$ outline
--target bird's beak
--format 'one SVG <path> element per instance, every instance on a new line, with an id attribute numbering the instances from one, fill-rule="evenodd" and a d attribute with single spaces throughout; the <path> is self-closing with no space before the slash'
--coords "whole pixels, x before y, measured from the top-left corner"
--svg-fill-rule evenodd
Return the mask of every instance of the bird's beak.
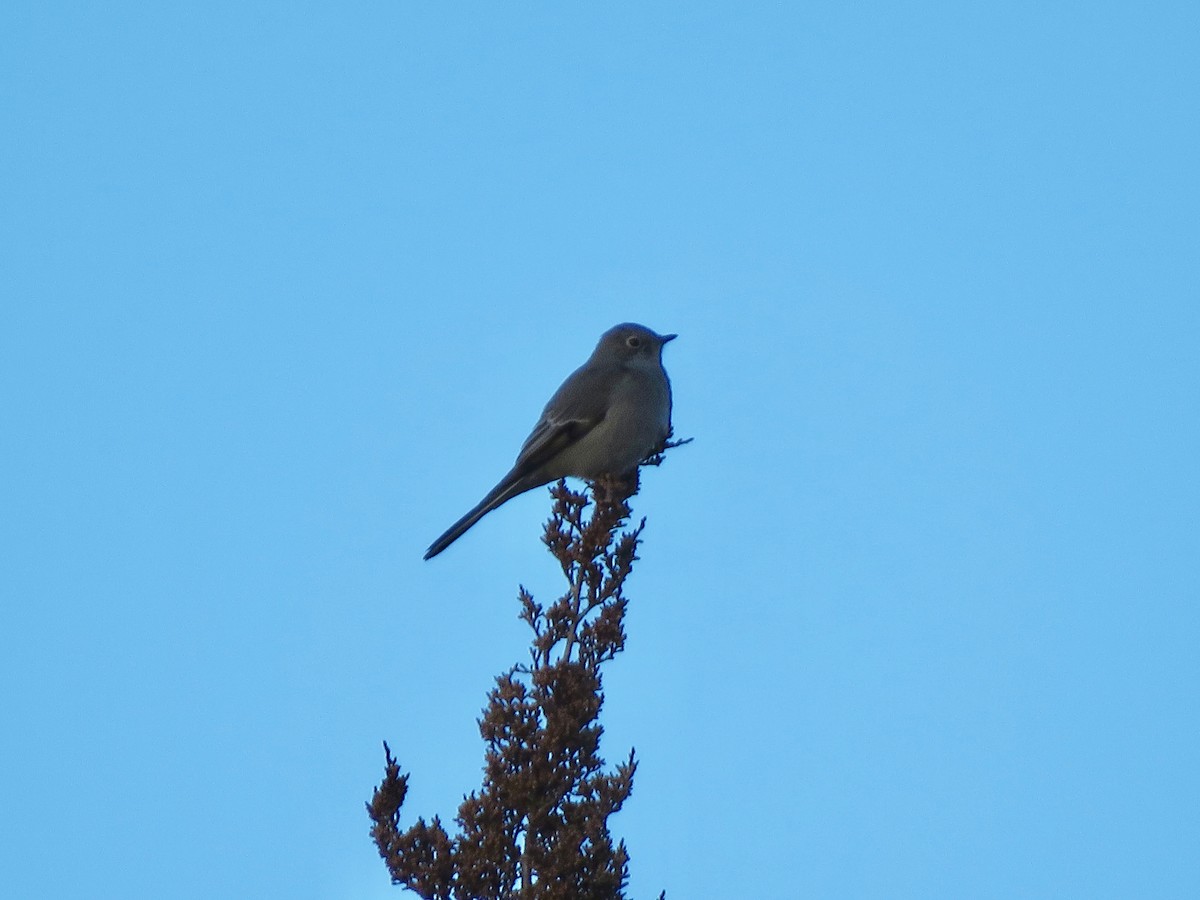
<path id="1" fill-rule="evenodd" d="M 665 344 L 677 338 L 678 334 L 669 334 L 660 336 L 660 343 Z"/>

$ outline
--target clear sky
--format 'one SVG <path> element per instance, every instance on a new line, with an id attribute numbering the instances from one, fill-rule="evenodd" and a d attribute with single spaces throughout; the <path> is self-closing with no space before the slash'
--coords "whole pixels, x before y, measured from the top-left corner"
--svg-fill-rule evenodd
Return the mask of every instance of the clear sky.
<path id="1" fill-rule="evenodd" d="M 1179 3 L 258 3 L 9 2 L 0 7 L 0 456 L 0 564 L 0 868 L 5 896 L 60 898 L 380 898 L 396 896 L 368 838 L 363 804 L 381 775 L 384 738 L 412 774 L 409 813 L 452 818 L 462 794 L 479 786 L 483 747 L 474 724 L 494 675 L 527 655 L 517 584 L 548 600 L 560 584 L 538 536 L 550 505 L 541 490 L 512 501 L 429 564 L 421 552 L 505 472 L 546 399 L 610 325 L 629 319 L 681 337 L 666 349 L 678 435 L 696 438 L 647 475 L 634 509 L 649 521 L 630 592 L 629 649 L 607 669 L 606 758 L 641 757 L 633 798 L 610 825 L 632 850 L 632 897 L 1116 898 L 1200 896 L 1200 125 L 1200 4 Z"/>

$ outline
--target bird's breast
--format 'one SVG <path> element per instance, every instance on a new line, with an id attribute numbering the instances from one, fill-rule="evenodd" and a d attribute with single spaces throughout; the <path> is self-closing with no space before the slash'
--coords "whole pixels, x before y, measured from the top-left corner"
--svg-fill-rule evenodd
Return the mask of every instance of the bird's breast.
<path id="1" fill-rule="evenodd" d="M 590 431 L 555 459 L 556 467 L 563 469 L 554 477 L 573 476 L 593 479 L 605 474 L 623 474 L 631 470 L 657 448 L 669 432 L 671 404 L 670 389 L 664 374 L 659 370 L 655 372 L 628 371 L 614 386 L 605 415 Z"/>

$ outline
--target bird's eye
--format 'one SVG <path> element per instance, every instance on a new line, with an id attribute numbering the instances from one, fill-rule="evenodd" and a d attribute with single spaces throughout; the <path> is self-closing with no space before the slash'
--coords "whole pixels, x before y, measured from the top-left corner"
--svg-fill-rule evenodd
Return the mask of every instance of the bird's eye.
<path id="1" fill-rule="evenodd" d="M 640 347 L 643 341 L 637 336 L 630 336 L 627 340 L 627 345 L 632 348 L 636 349 Z"/>

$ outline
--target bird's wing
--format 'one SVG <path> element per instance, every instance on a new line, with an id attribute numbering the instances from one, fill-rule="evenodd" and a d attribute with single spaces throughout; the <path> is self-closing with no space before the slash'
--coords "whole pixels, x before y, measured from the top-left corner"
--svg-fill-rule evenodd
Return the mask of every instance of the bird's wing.
<path id="1" fill-rule="evenodd" d="M 609 406 L 609 395 L 617 379 L 610 369 L 593 366 L 584 366 L 572 374 L 563 384 L 547 404 L 539 420 L 519 452 L 513 472 L 533 472 L 565 449 L 578 441 L 602 421 Z"/>

